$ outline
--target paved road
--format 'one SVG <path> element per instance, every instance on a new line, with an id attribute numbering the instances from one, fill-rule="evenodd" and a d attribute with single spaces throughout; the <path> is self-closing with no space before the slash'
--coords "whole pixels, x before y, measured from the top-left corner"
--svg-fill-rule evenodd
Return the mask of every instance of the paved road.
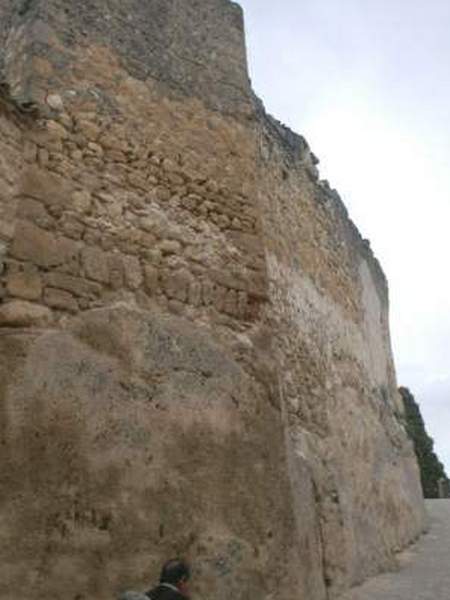
<path id="1" fill-rule="evenodd" d="M 420 539 L 418 543 L 399 556 L 400 569 L 395 572 L 377 576 L 346 594 L 339 600 L 450 600 L 450 500 L 431 500 L 426 502 L 430 523 L 430 531 Z"/>

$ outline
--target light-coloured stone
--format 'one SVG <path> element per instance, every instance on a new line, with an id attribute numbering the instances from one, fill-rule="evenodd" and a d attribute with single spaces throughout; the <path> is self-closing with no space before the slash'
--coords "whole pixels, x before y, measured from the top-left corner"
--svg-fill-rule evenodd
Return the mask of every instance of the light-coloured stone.
<path id="1" fill-rule="evenodd" d="M 196 281 L 192 281 L 189 285 L 188 296 L 188 303 L 196 307 L 200 306 L 202 302 L 202 287 L 200 282 Z"/>
<path id="2" fill-rule="evenodd" d="M 103 155 L 103 148 L 98 144 L 94 142 L 89 142 L 87 145 L 88 150 L 93 154 L 100 157 Z"/>
<path id="3" fill-rule="evenodd" d="M 48 286 L 69 292 L 75 296 L 84 297 L 95 297 L 99 295 L 102 289 L 101 285 L 97 283 L 63 273 L 53 271 L 45 275 L 45 282 Z"/>
<path id="4" fill-rule="evenodd" d="M 121 290 L 124 286 L 124 262 L 121 255 L 117 254 L 110 254 L 108 257 L 109 281 L 110 286 L 115 290 Z"/>
<path id="5" fill-rule="evenodd" d="M 49 307 L 74 313 L 78 311 L 78 304 L 76 300 L 72 294 L 64 290 L 47 287 L 44 291 L 44 301 Z"/>
<path id="6" fill-rule="evenodd" d="M 37 153 L 38 149 L 36 144 L 33 142 L 25 139 L 24 144 L 24 157 L 25 161 L 29 163 L 33 163 L 37 161 Z"/>
<path id="7" fill-rule="evenodd" d="M 101 283 L 109 283 L 109 278 L 108 255 L 104 252 L 95 247 L 87 246 L 81 250 L 81 261 L 85 276 L 88 278 Z"/>
<path id="8" fill-rule="evenodd" d="M 228 290 L 224 302 L 224 312 L 231 315 L 236 315 L 237 313 L 237 292 L 234 290 Z"/>
<path id="9" fill-rule="evenodd" d="M 171 270 L 162 272 L 161 281 L 162 287 L 169 298 L 183 302 L 187 301 L 190 285 L 192 281 L 192 275 L 185 269 L 174 270 L 174 271 Z"/>
<path id="10" fill-rule="evenodd" d="M 47 130 L 51 138 L 57 140 L 63 140 L 68 138 L 68 132 L 62 124 L 55 121 L 47 121 Z"/>
<path id="11" fill-rule="evenodd" d="M 124 255 L 122 258 L 124 267 L 124 272 L 125 282 L 128 287 L 133 290 L 138 289 L 142 285 L 143 281 L 143 277 L 142 268 L 139 260 L 137 257 Z"/>
<path id="12" fill-rule="evenodd" d="M 47 167 L 49 160 L 49 153 L 47 149 L 45 148 L 39 148 L 38 151 L 38 163 L 41 168 L 44 169 Z"/>
<path id="13" fill-rule="evenodd" d="M 171 197 L 171 193 L 169 189 L 163 186 L 159 186 L 156 190 L 156 196 L 160 202 L 167 202 Z"/>
<path id="14" fill-rule="evenodd" d="M 20 190 L 21 194 L 41 201 L 48 206 L 57 206 L 63 208 L 67 207 L 70 203 L 72 187 L 69 181 L 58 175 L 36 165 L 30 165 L 24 172 L 21 178 L 21 185 Z"/>
<path id="15" fill-rule="evenodd" d="M 160 244 L 158 249 L 162 252 L 163 255 L 177 254 L 180 253 L 181 249 L 181 245 L 178 241 L 174 240 L 165 240 Z"/>
<path id="16" fill-rule="evenodd" d="M 50 108 L 51 108 L 56 111 L 63 111 L 64 109 L 64 104 L 62 99 L 60 95 L 55 93 L 54 93 L 47 95 L 46 101 Z"/>
<path id="17" fill-rule="evenodd" d="M 49 229 L 53 228 L 55 221 L 54 217 L 51 216 L 46 209 L 45 205 L 41 202 L 30 198 L 23 198 L 18 202 L 17 213 L 17 217 L 26 221 L 31 221 L 38 226 L 44 229 Z"/>
<path id="18" fill-rule="evenodd" d="M 203 301 L 206 306 L 210 305 L 213 301 L 214 285 L 211 281 L 207 280 L 206 280 L 202 282 L 202 293 Z"/>
<path id="19" fill-rule="evenodd" d="M 150 295 L 154 295 L 158 291 L 159 285 L 159 275 L 158 271 L 156 267 L 147 264 L 144 268 L 144 284 L 146 292 Z"/>
<path id="20" fill-rule="evenodd" d="M 52 322 L 52 313 L 48 308 L 22 300 L 14 300 L 0 306 L 0 327 L 46 327 Z"/>
<path id="21" fill-rule="evenodd" d="M 15 235 L 11 249 L 12 256 L 16 258 L 29 261 L 41 267 L 48 268 L 65 264 L 71 266 L 77 263 L 78 257 L 79 247 L 77 243 L 65 237 L 55 235 L 40 228 L 29 222 L 24 221 L 20 221 L 16 227 Z"/>
<path id="22" fill-rule="evenodd" d="M 10 295 L 27 300 L 38 300 L 42 294 L 42 281 L 39 273 L 32 271 L 24 271 L 10 274 L 7 279 L 7 290 Z"/>
<path id="23" fill-rule="evenodd" d="M 77 122 L 77 130 L 81 132 L 88 140 L 96 141 L 100 135 L 101 131 L 100 127 L 94 123 L 90 121 L 79 119 Z"/>

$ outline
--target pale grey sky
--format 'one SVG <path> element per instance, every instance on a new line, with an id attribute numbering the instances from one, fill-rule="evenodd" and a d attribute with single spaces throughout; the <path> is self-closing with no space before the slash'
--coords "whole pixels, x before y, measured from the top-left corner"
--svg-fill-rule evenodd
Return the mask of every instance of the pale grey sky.
<path id="1" fill-rule="evenodd" d="M 392 337 L 399 384 L 409 387 L 419 403 L 429 432 L 435 441 L 436 451 L 450 473 L 450 100 L 450 0 L 239 0 L 245 11 L 250 70 L 254 89 L 263 100 L 268 111 L 306 138 L 320 161 L 321 173 L 340 193 L 363 236 L 368 238 L 386 273 L 390 284 Z"/>

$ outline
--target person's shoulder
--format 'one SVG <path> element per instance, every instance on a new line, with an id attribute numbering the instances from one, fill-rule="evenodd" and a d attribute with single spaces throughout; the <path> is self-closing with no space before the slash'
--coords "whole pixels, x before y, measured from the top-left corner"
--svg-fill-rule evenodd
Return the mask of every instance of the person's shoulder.
<path id="1" fill-rule="evenodd" d="M 156 586 L 145 593 L 145 596 L 146 600 L 160 600 L 161 598 L 161 594 L 160 587 Z"/>
<path id="2" fill-rule="evenodd" d="M 184 596 L 177 591 L 163 585 L 160 585 L 147 592 L 147 600 L 150 598 L 150 600 L 185 600 Z"/>
<path id="3" fill-rule="evenodd" d="M 148 596 L 145 594 L 140 592 L 130 591 L 125 591 L 127 592 L 123 592 L 119 597 L 118 600 L 149 600 Z"/>

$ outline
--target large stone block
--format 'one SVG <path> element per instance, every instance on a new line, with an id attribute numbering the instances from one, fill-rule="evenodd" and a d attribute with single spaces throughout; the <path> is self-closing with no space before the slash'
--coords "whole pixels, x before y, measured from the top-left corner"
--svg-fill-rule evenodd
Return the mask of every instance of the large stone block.
<path id="1" fill-rule="evenodd" d="M 14 300 L 0 306 L 0 327 L 46 327 L 52 322 L 52 314 L 49 308 L 21 300 Z"/>
<path id="2" fill-rule="evenodd" d="M 48 286 L 69 292 L 74 295 L 80 297 L 94 298 L 100 294 L 103 287 L 97 283 L 79 277 L 75 277 L 64 273 L 54 271 L 44 275 L 45 282 Z"/>
<path id="3" fill-rule="evenodd" d="M 0 596 L 8 597 L 10 588 L 22 597 L 29 597 L 30 584 L 34 581 L 33 595 L 65 597 L 70 578 L 72 595 L 112 599 L 138 571 L 142 573 L 133 585 L 145 589 L 149 578 L 156 578 L 163 558 L 183 552 L 203 575 L 196 580 L 199 598 L 207 591 L 221 600 L 231 596 L 237 588 L 265 597 L 276 593 L 284 600 L 293 594 L 279 594 L 279 580 L 292 591 L 299 587 L 303 569 L 290 498 L 289 480 L 284 469 L 285 445 L 281 417 L 268 400 L 266 391 L 225 352 L 194 325 L 165 314 L 136 311 L 123 306 L 86 312 L 63 330 L 32 336 L 0 335 L 0 396 L 0 414 L 6 416 L 7 429 L 2 429 L 1 473 L 9 488 L 0 507 L 2 542 L 0 549 Z M 318 567 L 311 564 L 309 578 L 317 577 Z M 315 530 L 314 515 L 308 515 L 308 526 Z M 265 578 L 255 577 L 255 570 L 265 573 Z M 310 502 L 306 486 L 304 502 Z"/>
<path id="4" fill-rule="evenodd" d="M 55 219 L 46 209 L 45 205 L 41 202 L 28 197 L 26 198 L 21 198 L 18 203 L 17 216 L 19 219 L 32 222 L 38 226 L 45 229 L 54 229 L 55 225 Z"/>
<path id="5" fill-rule="evenodd" d="M 56 206 L 62 208 L 70 206 L 73 187 L 71 183 L 67 179 L 45 169 L 40 168 L 36 165 L 26 167 L 23 173 L 21 179 L 20 193 L 24 196 L 39 200 L 48 206 Z"/>
<path id="6" fill-rule="evenodd" d="M 72 294 L 64 290 L 47 287 L 44 291 L 44 300 L 45 304 L 52 308 L 75 313 L 78 311 L 78 304 L 76 300 Z"/>
<path id="7" fill-rule="evenodd" d="M 124 273 L 125 281 L 127 285 L 130 289 L 135 290 L 139 288 L 143 283 L 143 276 L 142 267 L 138 258 L 134 256 L 124 255 L 123 254 L 122 259 L 124 267 Z"/>
<path id="8" fill-rule="evenodd" d="M 122 255 L 118 253 L 113 253 L 108 256 L 109 279 L 109 283 L 113 290 L 118 290 L 124 288 L 124 263 L 122 259 Z"/>
<path id="9" fill-rule="evenodd" d="M 144 268 L 144 283 L 145 291 L 150 295 L 154 295 L 158 291 L 159 285 L 159 276 L 158 269 L 155 267 L 147 264 Z"/>
<path id="10" fill-rule="evenodd" d="M 32 223 L 25 221 L 19 221 L 16 227 L 15 234 L 11 249 L 11 255 L 16 258 L 23 260 L 29 261 L 43 268 L 49 268 L 62 265 L 66 265 L 73 270 L 77 268 L 79 249 L 79 244 L 71 239 L 51 233 L 38 227 Z"/>
<path id="11" fill-rule="evenodd" d="M 101 283 L 107 284 L 109 281 L 109 273 L 108 254 L 97 248 L 90 246 L 83 247 L 81 254 L 81 261 L 85 276 L 88 278 Z"/>
<path id="12" fill-rule="evenodd" d="M 42 279 L 39 273 L 34 271 L 26 270 L 25 271 L 12 273 L 7 276 L 7 290 L 10 295 L 27 300 L 39 300 L 42 294 Z"/>
<path id="13" fill-rule="evenodd" d="M 161 285 L 166 294 L 170 298 L 184 303 L 187 299 L 190 285 L 192 281 L 192 276 L 187 269 L 180 269 L 176 270 L 166 270 L 161 273 Z"/>

